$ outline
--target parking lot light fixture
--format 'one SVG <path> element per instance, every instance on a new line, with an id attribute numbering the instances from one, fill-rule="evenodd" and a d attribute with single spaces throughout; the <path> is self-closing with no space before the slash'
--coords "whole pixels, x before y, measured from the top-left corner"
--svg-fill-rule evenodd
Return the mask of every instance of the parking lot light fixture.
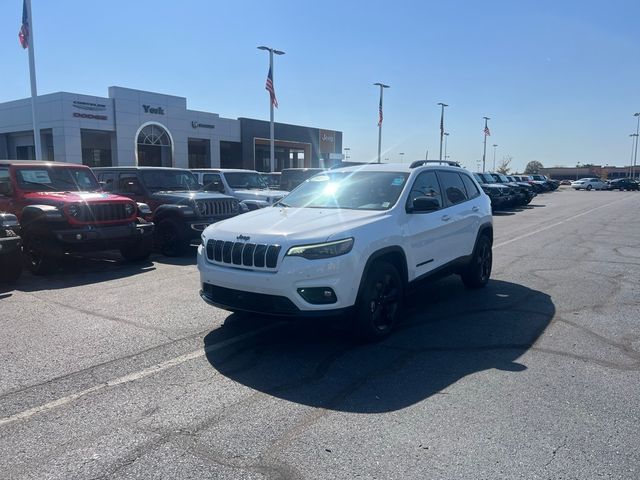
<path id="1" fill-rule="evenodd" d="M 640 112 L 637 112 L 633 114 L 635 115 L 633 116 L 637 117 L 637 126 L 635 136 L 635 149 L 633 161 L 632 166 L 633 167 L 632 172 L 632 178 L 635 179 L 635 168 L 637 163 L 638 145 L 640 133 Z"/>
<path id="2" fill-rule="evenodd" d="M 498 146 L 498 144 L 494 144 L 492 145 L 494 149 L 493 156 L 493 170 L 495 173 L 496 167 L 496 149 Z"/>
<path id="3" fill-rule="evenodd" d="M 578 179 L 579 170 L 580 166 L 580 162 L 577 162 L 576 169 L 576 182 Z"/>
<path id="4" fill-rule="evenodd" d="M 634 178 L 635 170 L 634 165 L 635 167 L 635 157 L 637 153 L 637 142 L 639 134 L 637 133 L 633 133 L 629 135 L 632 139 L 632 143 L 631 156 L 629 170 L 629 176 L 630 178 Z"/>

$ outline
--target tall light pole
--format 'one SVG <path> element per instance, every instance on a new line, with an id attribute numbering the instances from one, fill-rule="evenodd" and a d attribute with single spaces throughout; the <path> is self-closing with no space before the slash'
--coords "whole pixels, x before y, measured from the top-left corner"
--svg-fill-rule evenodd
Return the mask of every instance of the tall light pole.
<path id="1" fill-rule="evenodd" d="M 448 156 L 447 155 L 447 142 L 449 134 L 449 132 L 444 132 L 444 159 L 446 160 Z"/>
<path id="2" fill-rule="evenodd" d="M 496 144 L 494 144 L 492 145 L 494 149 L 493 156 L 493 170 L 495 173 L 496 169 L 496 148 L 499 146 Z"/>
<path id="3" fill-rule="evenodd" d="M 577 162 L 576 169 L 576 181 L 578 180 L 578 176 L 579 172 L 580 162 Z"/>
<path id="4" fill-rule="evenodd" d="M 437 105 L 441 106 L 441 110 L 440 131 L 440 145 L 439 156 L 439 160 L 442 160 L 442 156 L 443 138 L 445 134 L 444 131 L 444 108 L 449 106 L 447 104 L 440 102 Z"/>
<path id="5" fill-rule="evenodd" d="M 403 161 L 403 160 L 405 153 L 403 152 L 399 152 L 400 163 L 404 162 Z"/>
<path id="6" fill-rule="evenodd" d="M 637 152 L 637 145 L 638 133 L 633 133 L 628 136 L 632 137 L 632 144 L 631 155 L 629 171 L 629 177 L 633 179 L 633 175 L 635 172 L 634 166 L 635 162 L 634 159 L 635 155 Z"/>
<path id="7" fill-rule="evenodd" d="M 378 140 L 378 153 L 377 162 L 381 164 L 381 137 L 382 133 L 383 111 L 383 90 L 386 88 L 390 88 L 390 86 L 378 82 L 373 84 L 380 87 L 379 108 L 379 116 L 378 127 L 379 131 Z"/>
<path id="8" fill-rule="evenodd" d="M 275 151 L 274 128 L 274 106 L 277 106 L 277 101 L 275 96 L 274 81 L 273 55 L 284 55 L 285 52 L 266 46 L 258 46 L 257 49 L 268 51 L 269 53 L 269 74 L 267 80 L 266 88 L 270 94 L 270 172 L 275 172 Z"/>
<path id="9" fill-rule="evenodd" d="M 640 112 L 634 113 L 634 116 L 637 117 L 637 125 L 635 137 L 635 150 L 633 162 L 632 178 L 635 179 L 635 168 L 637 160 L 638 149 L 638 145 L 640 132 Z"/>
<path id="10" fill-rule="evenodd" d="M 482 165 L 482 169 L 483 173 L 485 172 L 486 158 L 486 141 L 487 137 L 490 133 L 489 132 L 488 125 L 487 123 L 490 118 L 485 116 L 486 117 L 483 117 L 485 121 L 484 130 L 484 141 L 483 152 Z"/>

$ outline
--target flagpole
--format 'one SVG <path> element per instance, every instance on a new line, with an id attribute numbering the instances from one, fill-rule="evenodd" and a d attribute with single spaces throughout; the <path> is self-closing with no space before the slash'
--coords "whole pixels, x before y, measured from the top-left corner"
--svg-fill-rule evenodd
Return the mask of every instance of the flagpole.
<path id="1" fill-rule="evenodd" d="M 381 144 L 382 124 L 383 114 L 382 116 L 383 100 L 383 88 L 389 88 L 389 86 L 381 83 L 373 83 L 380 87 L 379 111 L 379 118 L 378 127 L 379 131 L 378 140 L 378 152 L 377 163 L 381 163 Z"/>
<path id="2" fill-rule="evenodd" d="M 28 51 L 29 59 L 31 95 L 31 104 L 32 116 L 33 132 L 35 148 L 35 160 L 42 160 L 41 141 L 37 122 L 36 109 L 37 90 L 34 51 L 34 33 L 33 20 L 31 8 L 31 0 L 25 0 L 27 10 L 29 25 Z"/>
<path id="3" fill-rule="evenodd" d="M 486 148 L 487 130 L 488 128 L 487 123 L 490 118 L 488 117 L 483 117 L 485 120 L 485 124 L 483 134 L 484 132 L 484 144 L 482 162 L 482 170 L 483 174 L 485 172 Z"/>
<path id="4" fill-rule="evenodd" d="M 275 149 L 274 126 L 274 103 L 270 100 L 270 168 L 270 172 L 275 172 Z M 269 49 L 269 66 L 272 77 L 272 81 L 275 89 L 275 82 L 273 74 L 273 49 Z"/>

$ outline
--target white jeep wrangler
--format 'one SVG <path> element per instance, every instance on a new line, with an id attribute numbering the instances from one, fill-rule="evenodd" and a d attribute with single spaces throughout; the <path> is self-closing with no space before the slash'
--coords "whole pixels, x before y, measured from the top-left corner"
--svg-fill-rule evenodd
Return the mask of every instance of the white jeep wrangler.
<path id="1" fill-rule="evenodd" d="M 374 164 L 330 170 L 312 177 L 271 208 L 261 209 L 211 225 L 203 232 L 201 245 L 198 250 L 198 266 L 202 285 L 201 296 L 209 304 L 232 311 L 243 311 L 284 316 L 322 316 L 348 313 L 352 315 L 355 334 L 366 340 L 380 339 L 388 335 L 401 316 L 405 292 L 410 283 L 451 273 L 459 274 L 467 288 L 485 287 L 491 274 L 493 229 L 490 200 L 470 174 L 453 162 L 417 161 L 410 165 Z"/>

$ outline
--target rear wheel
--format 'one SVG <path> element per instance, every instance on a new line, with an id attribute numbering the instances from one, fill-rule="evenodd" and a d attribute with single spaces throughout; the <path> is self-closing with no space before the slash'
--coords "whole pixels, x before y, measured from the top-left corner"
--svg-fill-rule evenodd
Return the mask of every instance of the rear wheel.
<path id="1" fill-rule="evenodd" d="M 592 185 L 588 185 L 586 188 L 587 192 L 588 191 L 592 190 Z"/>
<path id="2" fill-rule="evenodd" d="M 479 239 L 471 261 L 461 276 L 462 281 L 467 288 L 477 289 L 485 286 L 488 282 L 490 277 L 492 266 L 492 242 L 488 236 L 482 235 Z"/>
<path id="3" fill-rule="evenodd" d="M 46 241 L 41 237 L 31 235 L 23 237 L 23 254 L 28 269 L 33 273 L 37 275 L 44 275 L 52 272 L 57 266 L 57 259 L 45 250 Z"/>
<path id="4" fill-rule="evenodd" d="M 181 256 L 185 254 L 189 246 L 187 242 L 183 237 L 182 230 L 177 222 L 168 219 L 160 222 L 157 227 L 157 236 L 160 246 L 161 252 L 165 255 L 171 257 Z"/>
<path id="5" fill-rule="evenodd" d="M 354 333 L 358 339 L 365 341 L 374 341 L 382 339 L 389 335 L 400 318 L 404 302 L 404 285 L 396 267 L 385 261 L 379 261 L 372 266 L 365 279 L 355 309 Z"/>

